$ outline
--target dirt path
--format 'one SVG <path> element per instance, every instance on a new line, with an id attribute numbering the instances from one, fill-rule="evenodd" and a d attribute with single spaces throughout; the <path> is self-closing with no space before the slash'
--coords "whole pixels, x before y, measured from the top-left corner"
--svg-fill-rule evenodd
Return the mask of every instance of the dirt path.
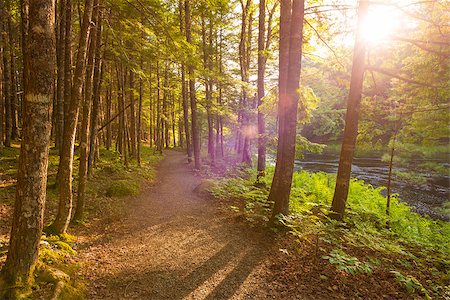
<path id="1" fill-rule="evenodd" d="M 212 200 L 200 197 L 192 191 L 201 180 L 192 173 L 191 166 L 186 164 L 184 154 L 174 151 L 165 151 L 166 158 L 160 164 L 156 183 L 152 186 L 146 187 L 139 198 L 130 200 L 132 207 L 129 216 L 120 224 L 104 232 L 99 241 L 80 251 L 80 260 L 83 264 L 82 275 L 89 281 L 87 299 L 245 299 L 266 298 L 270 292 L 270 285 L 261 285 L 261 269 L 271 244 L 266 235 L 239 222 Z"/>

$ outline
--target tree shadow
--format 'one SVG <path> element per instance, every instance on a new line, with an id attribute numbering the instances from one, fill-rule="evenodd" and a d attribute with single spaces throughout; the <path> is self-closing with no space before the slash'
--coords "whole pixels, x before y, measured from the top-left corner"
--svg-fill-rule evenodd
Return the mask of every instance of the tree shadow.
<path id="1" fill-rule="evenodd" d="M 203 299 L 228 299 L 233 296 L 251 273 L 264 258 L 268 251 L 268 246 L 255 243 L 243 238 L 230 240 L 225 245 L 199 265 L 195 267 L 188 257 L 181 260 L 179 266 L 169 269 L 161 265 L 155 268 L 150 265 L 134 273 L 132 269 L 124 271 L 109 278 L 101 278 L 99 284 L 92 284 L 102 286 L 96 292 L 100 299 L 106 297 L 110 299 L 192 299 L 191 294 L 200 291 Z M 215 274 L 229 267 L 233 267 L 220 282 L 214 278 Z"/>

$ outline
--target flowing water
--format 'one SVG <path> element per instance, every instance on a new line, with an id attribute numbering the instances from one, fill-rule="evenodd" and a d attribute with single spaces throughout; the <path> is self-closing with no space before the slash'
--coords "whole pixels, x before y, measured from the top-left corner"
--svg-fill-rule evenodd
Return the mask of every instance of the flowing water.
<path id="1" fill-rule="evenodd" d="M 434 218 L 450 221 L 450 214 L 444 214 L 440 209 L 446 203 L 450 202 L 450 176 L 433 176 L 424 174 L 427 179 L 426 183 L 421 184 L 402 181 L 393 175 L 391 186 L 392 193 L 398 193 L 401 200 L 406 202 L 415 208 L 414 210 L 421 214 L 427 214 Z M 362 180 L 366 183 L 379 187 L 387 185 L 389 168 L 388 163 L 382 161 L 378 158 L 371 158 L 355 158 L 352 167 L 352 176 Z M 336 174 L 337 172 L 339 158 L 338 155 L 328 154 L 313 154 L 307 153 L 303 159 L 296 162 L 296 169 L 303 169 L 312 172 L 323 172 Z M 397 167 L 394 165 L 394 170 L 405 172 L 419 172 L 411 168 Z M 442 164 L 448 169 L 450 165 L 449 161 L 445 161 L 439 160 L 438 163 Z M 417 160 L 410 165 L 417 165 L 423 161 Z M 386 195 L 386 190 L 383 190 L 382 194 Z"/>

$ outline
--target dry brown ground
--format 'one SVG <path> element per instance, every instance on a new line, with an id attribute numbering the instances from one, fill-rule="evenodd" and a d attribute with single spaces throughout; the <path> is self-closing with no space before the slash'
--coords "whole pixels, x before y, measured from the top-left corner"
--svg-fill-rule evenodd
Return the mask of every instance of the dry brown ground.
<path id="1" fill-rule="evenodd" d="M 77 231 L 81 245 L 76 259 L 82 266 L 80 273 L 88 283 L 86 299 L 361 299 L 405 299 L 406 295 L 384 273 L 370 276 L 349 277 L 320 259 L 314 259 L 315 250 L 305 244 L 299 252 L 297 246 L 283 234 L 274 235 L 264 228 L 252 228 L 229 210 L 227 205 L 197 194 L 193 191 L 202 179 L 193 173 L 191 166 L 186 164 L 184 155 L 175 151 L 166 151 L 166 157 L 160 164 L 156 182 L 143 188 L 141 196 L 129 199 L 130 213 L 121 222 L 106 223 L 98 222 L 96 226 Z M 288 254 L 283 252 L 279 249 L 287 249 Z"/>

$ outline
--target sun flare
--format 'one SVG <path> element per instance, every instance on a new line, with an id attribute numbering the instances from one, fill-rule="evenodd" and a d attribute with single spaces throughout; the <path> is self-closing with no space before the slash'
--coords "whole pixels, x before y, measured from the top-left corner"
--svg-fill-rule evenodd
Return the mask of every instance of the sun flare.
<path id="1" fill-rule="evenodd" d="M 371 9 L 368 14 L 364 20 L 362 25 L 360 28 L 363 39 L 367 42 L 373 44 L 379 43 L 387 40 L 393 35 L 398 32 L 403 22 L 402 17 L 395 11 L 389 8 L 385 7 L 376 7 L 378 8 Z"/>

